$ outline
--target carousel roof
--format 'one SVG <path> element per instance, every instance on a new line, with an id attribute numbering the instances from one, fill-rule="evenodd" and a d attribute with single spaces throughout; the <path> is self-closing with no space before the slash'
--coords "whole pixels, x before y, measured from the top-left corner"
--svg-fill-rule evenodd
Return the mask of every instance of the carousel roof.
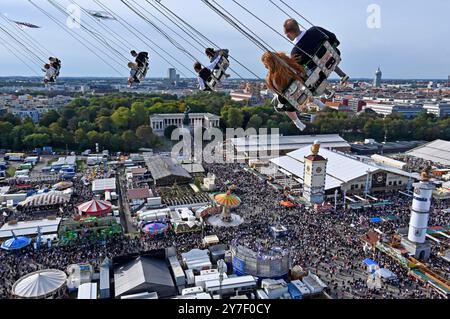
<path id="1" fill-rule="evenodd" d="M 23 298 L 44 298 L 54 293 L 60 289 L 65 285 L 67 277 L 63 271 L 52 269 L 47 270 L 42 270 L 31 273 L 24 276 L 17 281 L 13 286 L 12 291 L 14 295 Z"/>
<path id="2" fill-rule="evenodd" d="M 94 199 L 90 201 L 82 204 L 78 206 L 78 210 L 83 214 L 85 214 L 93 216 L 103 215 L 109 212 L 110 211 L 112 206 L 109 202 L 95 199 Z"/>
<path id="3" fill-rule="evenodd" d="M 66 195 L 61 194 L 54 192 L 48 192 L 50 193 L 45 193 L 32 196 L 29 197 L 23 201 L 19 203 L 18 207 L 19 206 L 26 208 L 30 207 L 34 207 L 61 205 L 68 203 L 70 199 L 70 197 Z"/>
<path id="4" fill-rule="evenodd" d="M 18 237 L 14 237 L 3 242 L 1 246 L 2 249 L 11 251 L 14 250 L 19 250 L 27 246 L 31 243 L 31 239 L 27 237 L 20 236 Z"/>
<path id="5" fill-rule="evenodd" d="M 73 183 L 68 181 L 63 181 L 54 185 L 53 188 L 60 191 L 68 189 L 72 187 L 73 185 Z"/>
<path id="6" fill-rule="evenodd" d="M 214 198 L 216 202 L 220 205 L 225 206 L 236 206 L 240 205 L 241 201 L 240 198 L 234 195 L 229 191 L 229 192 L 221 194 L 216 195 Z"/>
<path id="7" fill-rule="evenodd" d="M 145 233 L 147 233 L 153 235 L 162 233 L 167 230 L 168 230 L 168 225 L 165 223 L 157 222 L 153 222 L 147 224 L 142 227 L 142 231 Z"/>

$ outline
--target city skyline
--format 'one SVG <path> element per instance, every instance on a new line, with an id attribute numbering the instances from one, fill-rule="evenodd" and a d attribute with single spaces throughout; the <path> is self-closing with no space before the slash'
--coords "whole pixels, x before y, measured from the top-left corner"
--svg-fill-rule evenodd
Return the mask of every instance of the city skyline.
<path id="1" fill-rule="evenodd" d="M 440 79 L 445 80 L 450 72 L 450 45 L 442 42 L 440 34 L 447 34 L 450 30 L 450 26 L 440 25 L 450 7 L 448 2 L 436 0 L 429 1 L 426 8 L 418 7 L 419 1 L 409 1 L 407 8 L 404 0 L 394 3 L 384 0 L 375 2 L 381 10 L 381 28 L 368 28 L 367 21 L 371 14 L 368 10 L 373 1 L 359 1 L 351 0 L 337 3 L 329 0 L 318 4 L 304 3 L 296 6 L 308 19 L 336 33 L 341 42 L 342 66 L 353 78 L 373 79 L 376 70 L 380 65 L 383 72 L 383 79 Z M 39 25 L 42 29 L 30 29 L 24 30 L 50 51 L 59 56 L 63 62 L 62 77 L 119 77 L 117 73 L 81 45 L 69 37 L 67 33 L 26 1 L 15 1 L 7 0 L 2 2 L 1 14 L 7 14 L 9 18 Z M 192 0 L 181 3 L 173 0 L 168 0 L 163 3 L 185 19 L 212 40 L 230 49 L 236 58 L 260 77 L 264 77 L 266 72 L 260 62 L 261 52 L 242 35 L 205 6 L 201 1 Z M 143 31 L 190 70 L 192 63 L 188 58 L 117 0 L 108 3 L 111 9 L 120 11 L 120 16 L 132 22 L 136 28 Z M 277 50 L 290 52 L 290 44 L 251 17 L 230 0 L 220 3 L 243 20 Z M 0 60 L 1 76 L 32 76 L 31 71 L 0 45 Z M 250 1 L 243 4 L 274 27 L 282 31 L 282 24 L 286 17 L 267 1 L 258 6 Z M 151 56 L 149 77 L 157 78 L 164 77 L 171 66 L 153 53 L 148 45 L 140 44 L 135 49 L 149 51 Z M 46 2 L 35 1 L 61 21 L 65 20 L 64 16 Z M 106 24 L 123 36 L 130 35 L 117 21 L 107 21 Z M 76 2 L 86 9 L 101 10 L 93 1 L 81 0 Z M 252 74 L 235 64 L 236 70 L 245 78 L 254 78 Z M 123 66 L 116 66 L 121 71 L 120 76 L 126 77 L 126 59 Z M 193 50 L 195 57 L 206 64 L 206 58 Z M 189 77 L 193 77 L 186 69 L 176 67 Z M 430 52 L 430 47 L 439 47 L 438 52 Z M 66 7 L 71 1 L 57 1 Z M 130 37 L 130 43 L 139 43 L 137 39 Z M 420 23 L 410 23 L 420 18 L 425 20 Z M 38 73 L 41 66 L 32 65 Z M 151 7 L 147 6 L 150 11 L 160 17 Z M 197 20 L 200 14 L 203 21 Z M 287 1 L 293 6 L 294 1 Z M 428 58 L 433 53 L 433 59 Z M 128 54 L 123 50 L 122 55 Z M 429 10 L 432 14 L 426 14 Z"/>

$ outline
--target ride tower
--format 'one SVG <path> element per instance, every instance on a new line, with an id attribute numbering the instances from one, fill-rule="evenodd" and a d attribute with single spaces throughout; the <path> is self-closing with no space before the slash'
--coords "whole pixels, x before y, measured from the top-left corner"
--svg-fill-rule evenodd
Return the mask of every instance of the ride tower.
<path id="1" fill-rule="evenodd" d="M 329 161 L 320 155 L 319 156 L 320 146 L 320 141 L 315 141 L 311 149 L 311 154 L 305 157 L 304 168 L 304 176 L 303 195 L 303 199 L 309 204 L 315 206 L 319 206 L 323 204 L 325 200 L 325 186 L 327 163 Z"/>
<path id="2" fill-rule="evenodd" d="M 429 180 L 430 178 L 427 172 L 422 172 L 420 182 L 413 184 L 414 188 L 414 194 L 411 212 L 411 217 L 407 237 L 402 238 L 402 244 L 407 251 L 415 258 L 426 262 L 429 259 L 431 251 L 431 244 L 426 239 L 432 195 L 435 187 Z"/>

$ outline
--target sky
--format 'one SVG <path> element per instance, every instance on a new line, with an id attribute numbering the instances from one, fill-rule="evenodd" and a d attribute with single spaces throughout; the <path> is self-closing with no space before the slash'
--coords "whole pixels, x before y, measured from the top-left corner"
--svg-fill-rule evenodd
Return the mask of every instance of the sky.
<path id="1" fill-rule="evenodd" d="M 372 78 L 377 68 L 381 68 L 384 78 L 399 79 L 446 79 L 450 72 L 450 1 L 445 0 L 340 0 L 284 0 L 313 23 L 334 32 L 341 42 L 342 62 L 341 66 L 352 78 Z M 118 46 L 112 41 L 107 42 L 121 52 L 117 62 L 111 63 L 117 71 L 105 64 L 106 54 L 115 54 L 106 50 L 81 28 L 74 31 L 93 43 L 85 44 L 98 53 L 98 57 L 71 37 L 65 30 L 52 21 L 26 0 L 0 0 L 0 13 L 5 14 L 11 19 L 36 24 L 43 28 L 24 30 L 50 52 L 58 56 L 64 65 L 60 76 L 95 76 L 100 77 L 115 76 L 127 76 L 127 59 L 131 59 L 128 52 L 132 49 L 149 51 L 151 58 L 150 77 L 167 77 L 167 69 L 171 66 L 152 51 L 153 45 L 147 41 L 143 42 L 132 35 L 116 21 L 106 21 L 103 25 L 118 33 L 135 47 L 125 50 L 130 46 L 122 41 Z M 265 70 L 260 61 L 263 52 L 199 0 L 162 0 L 164 4 L 220 46 L 230 49 L 231 55 L 261 77 L 265 76 Z M 192 68 L 193 61 L 176 48 L 118 0 L 98 0 L 115 11 L 144 34 L 166 50 L 188 69 Z M 215 0 L 278 51 L 290 52 L 292 44 L 256 20 L 230 0 Z M 0 29 L 0 76 L 34 75 L 22 62 L 4 48 L 3 43 L 11 47 L 12 40 Z M 267 0 L 236 0 L 281 32 L 284 21 L 287 17 Z M 67 18 L 46 0 L 32 0 L 64 24 Z M 104 30 L 83 13 L 80 20 L 84 27 L 105 34 Z M 201 62 L 206 63 L 206 58 L 181 39 L 177 35 L 173 36 Z M 74 0 L 85 9 L 102 10 L 93 0 Z M 155 15 L 164 19 L 158 12 L 143 0 L 137 1 Z M 235 64 L 233 68 L 243 77 L 254 77 L 241 67 Z M 52 0 L 66 7 L 73 0 Z M 372 20 L 378 14 L 370 10 L 374 4 L 379 10 L 380 19 Z M 35 62 L 31 67 L 40 73 L 40 66 Z M 189 76 L 194 75 L 180 66 L 180 71 Z M 31 56 L 23 47 L 20 55 Z M 0 26 L 5 26 L 5 21 L 0 19 Z M 302 25 L 309 26 L 306 22 L 299 19 Z M 368 20 L 376 22 L 368 25 Z M 295 13 L 287 12 L 296 18 Z"/>

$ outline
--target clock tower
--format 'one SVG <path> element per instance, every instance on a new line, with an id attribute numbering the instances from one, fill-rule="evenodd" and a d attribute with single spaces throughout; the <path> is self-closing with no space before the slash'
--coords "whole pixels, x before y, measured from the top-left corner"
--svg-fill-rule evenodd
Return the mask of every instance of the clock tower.
<path id="1" fill-rule="evenodd" d="M 304 176 L 303 195 L 303 199 L 308 203 L 312 205 L 322 205 L 325 200 L 325 185 L 327 164 L 328 160 L 323 157 L 319 154 L 320 149 L 320 145 L 319 141 L 315 141 L 311 149 L 311 155 L 305 157 L 304 168 Z"/>

